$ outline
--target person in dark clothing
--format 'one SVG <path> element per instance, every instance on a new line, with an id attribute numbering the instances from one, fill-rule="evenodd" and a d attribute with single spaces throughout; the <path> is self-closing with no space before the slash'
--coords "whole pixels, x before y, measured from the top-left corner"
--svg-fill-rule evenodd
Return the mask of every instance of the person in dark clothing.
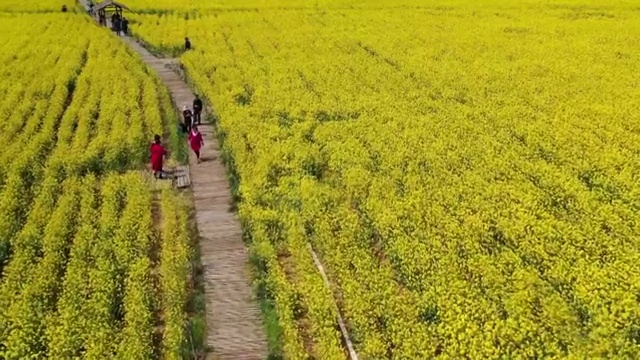
<path id="1" fill-rule="evenodd" d="M 201 123 L 201 114 L 203 109 L 203 105 L 202 101 L 197 94 L 195 98 L 193 101 L 194 121 L 194 123 L 200 125 Z"/>
<path id="2" fill-rule="evenodd" d="M 99 15 L 99 22 L 102 26 L 106 26 L 106 15 L 104 13 L 100 12 Z"/>
<path id="3" fill-rule="evenodd" d="M 111 18 L 111 23 L 112 31 L 114 31 L 118 36 L 120 35 L 121 27 L 121 18 L 119 14 L 115 13 L 114 13 Z"/>
<path id="4" fill-rule="evenodd" d="M 123 18 L 121 22 L 121 28 L 124 35 L 127 36 L 128 34 L 128 27 L 129 23 L 128 19 L 124 18 Z"/>
<path id="5" fill-rule="evenodd" d="M 187 133 L 191 131 L 192 122 L 193 118 L 193 114 L 191 110 L 189 109 L 187 105 L 186 104 L 183 108 L 183 111 L 184 123 L 187 129 Z"/>
<path id="6" fill-rule="evenodd" d="M 191 43 L 189 38 L 187 37 L 185 37 L 185 51 L 191 50 Z"/>
<path id="7" fill-rule="evenodd" d="M 62 12 L 65 13 L 67 12 L 67 7 L 66 5 L 62 5 Z"/>
<path id="8" fill-rule="evenodd" d="M 119 36 L 121 35 L 121 21 L 119 17 L 118 16 L 113 24 L 115 33 Z"/>

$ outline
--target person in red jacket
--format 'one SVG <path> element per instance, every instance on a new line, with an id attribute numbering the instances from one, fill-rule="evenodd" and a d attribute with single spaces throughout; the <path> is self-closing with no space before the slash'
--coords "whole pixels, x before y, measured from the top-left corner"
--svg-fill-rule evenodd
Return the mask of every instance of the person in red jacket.
<path id="1" fill-rule="evenodd" d="M 196 155 L 197 159 L 197 163 L 200 163 L 200 150 L 203 145 L 204 145 L 202 135 L 198 130 L 197 126 L 194 125 L 191 130 L 189 137 L 190 145 L 192 149 Z"/>
<path id="2" fill-rule="evenodd" d="M 151 164 L 154 176 L 154 177 L 162 179 L 163 163 L 163 159 L 167 152 L 161 143 L 161 139 L 160 135 L 154 135 L 154 142 L 151 146 L 150 150 L 151 154 Z"/>

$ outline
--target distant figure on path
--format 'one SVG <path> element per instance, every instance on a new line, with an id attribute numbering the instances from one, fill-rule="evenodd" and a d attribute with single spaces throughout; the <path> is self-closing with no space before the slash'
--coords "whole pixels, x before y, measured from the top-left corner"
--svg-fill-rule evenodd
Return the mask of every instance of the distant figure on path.
<path id="1" fill-rule="evenodd" d="M 191 43 L 189 38 L 187 37 L 185 37 L 185 51 L 187 51 L 191 50 Z"/>
<path id="2" fill-rule="evenodd" d="M 116 16 L 112 23 L 113 27 L 113 29 L 118 36 L 122 35 L 121 34 L 121 20 L 119 16 Z"/>
<path id="3" fill-rule="evenodd" d="M 124 35 L 127 36 L 128 34 L 128 27 L 129 23 L 128 19 L 124 18 L 123 18 L 121 22 L 121 28 Z"/>
<path id="4" fill-rule="evenodd" d="M 200 150 L 203 145 L 204 145 L 202 135 L 198 130 L 197 126 L 195 125 L 194 125 L 191 132 L 190 133 L 189 137 L 190 145 L 195 154 L 197 158 L 197 163 L 200 163 Z"/>
<path id="5" fill-rule="evenodd" d="M 151 164 L 154 176 L 156 178 L 162 179 L 163 163 L 163 159 L 167 152 L 164 148 L 161 143 L 161 139 L 160 135 L 154 135 L 154 142 L 151 146 L 150 150 L 151 154 Z"/>
<path id="6" fill-rule="evenodd" d="M 183 111 L 184 123 L 187 129 L 187 132 L 189 132 L 193 123 L 193 114 L 186 104 L 183 108 Z"/>
<path id="7" fill-rule="evenodd" d="M 100 12 L 99 13 L 99 22 L 102 26 L 106 26 L 106 15 L 104 13 Z"/>
<path id="8" fill-rule="evenodd" d="M 194 100 L 193 99 L 194 119 L 194 124 L 196 124 L 200 125 L 201 123 L 201 114 L 203 109 L 203 105 L 202 101 L 197 94 Z"/>
<path id="9" fill-rule="evenodd" d="M 67 12 L 67 7 L 66 5 L 62 5 L 62 12 L 65 13 Z"/>

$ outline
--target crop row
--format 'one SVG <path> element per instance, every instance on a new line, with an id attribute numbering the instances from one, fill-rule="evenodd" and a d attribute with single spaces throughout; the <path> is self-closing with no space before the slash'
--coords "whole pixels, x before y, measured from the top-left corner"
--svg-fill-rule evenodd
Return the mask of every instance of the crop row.
<path id="1" fill-rule="evenodd" d="M 158 84 L 128 51 L 125 46 L 110 38 L 108 34 L 91 25 L 82 16 L 40 15 L 26 15 L 12 16 L 4 14 L 1 27 L 16 36 L 3 46 L 3 54 L 14 54 L 6 68 L 8 74 L 18 73 L 17 77 L 5 82 L 8 95 L 0 104 L 6 118 L 0 126 L 8 144 L 0 157 L 0 190 L 2 194 L 0 206 L 0 260 L 6 259 L 10 238 L 20 227 L 39 184 L 47 173 L 61 180 L 68 175 L 82 175 L 88 172 L 99 174 L 109 171 L 120 171 L 138 167 L 147 160 L 147 147 L 150 139 L 169 125 L 170 103 L 166 92 L 158 89 Z M 25 46 L 25 42 L 37 39 L 33 46 Z M 35 16 L 42 21 L 34 21 L 28 16 Z M 168 131 L 176 132 L 172 125 Z M 31 57 L 32 51 L 39 55 Z"/>

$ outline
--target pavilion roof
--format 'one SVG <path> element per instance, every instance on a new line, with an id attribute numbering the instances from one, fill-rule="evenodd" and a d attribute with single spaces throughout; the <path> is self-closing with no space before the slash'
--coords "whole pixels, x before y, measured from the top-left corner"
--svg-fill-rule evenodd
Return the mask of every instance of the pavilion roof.
<path id="1" fill-rule="evenodd" d="M 130 10 L 127 6 L 121 3 L 117 2 L 113 0 L 106 0 L 94 6 L 93 11 L 97 11 L 111 7 L 119 8 L 123 9 Z"/>

